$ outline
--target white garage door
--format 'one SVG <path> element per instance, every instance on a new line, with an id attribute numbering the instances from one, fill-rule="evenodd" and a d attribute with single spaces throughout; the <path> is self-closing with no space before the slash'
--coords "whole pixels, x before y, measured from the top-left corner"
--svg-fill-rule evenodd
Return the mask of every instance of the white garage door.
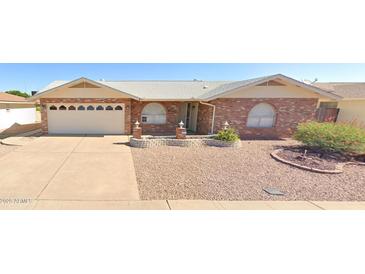
<path id="1" fill-rule="evenodd" d="M 48 132 L 51 134 L 124 134 L 125 115 L 124 104 L 47 104 Z"/>

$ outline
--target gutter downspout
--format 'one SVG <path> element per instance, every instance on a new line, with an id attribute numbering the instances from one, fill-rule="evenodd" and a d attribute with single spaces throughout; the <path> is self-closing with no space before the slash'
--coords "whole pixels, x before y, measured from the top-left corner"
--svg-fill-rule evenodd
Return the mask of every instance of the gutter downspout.
<path id="1" fill-rule="evenodd" d="M 199 101 L 200 104 L 201 102 L 201 104 L 213 107 L 212 122 L 211 130 L 210 134 L 213 134 L 214 130 L 215 113 L 215 105 L 208 103 Z"/>

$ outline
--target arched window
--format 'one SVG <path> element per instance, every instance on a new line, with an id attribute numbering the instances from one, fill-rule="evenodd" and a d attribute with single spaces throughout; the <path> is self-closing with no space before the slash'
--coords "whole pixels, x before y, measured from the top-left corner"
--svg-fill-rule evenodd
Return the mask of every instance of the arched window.
<path id="1" fill-rule="evenodd" d="M 59 110 L 66 110 L 66 107 L 63 105 L 62 104 L 59 108 Z"/>
<path id="2" fill-rule="evenodd" d="M 113 108 L 112 106 L 108 106 L 104 109 L 109 111 L 114 109 Z"/>
<path id="3" fill-rule="evenodd" d="M 115 111 L 116 110 L 122 111 L 124 109 L 119 105 L 115 107 Z"/>
<path id="4" fill-rule="evenodd" d="M 162 124 L 166 123 L 166 111 L 164 107 L 161 104 L 157 103 L 148 103 L 144 108 L 142 112 L 142 122 L 148 124 Z"/>
<path id="5" fill-rule="evenodd" d="M 85 107 L 81 105 L 79 106 L 78 106 L 77 110 L 80 111 L 84 111 L 85 109 Z"/>
<path id="6" fill-rule="evenodd" d="M 270 105 L 265 103 L 260 103 L 252 108 L 249 113 L 248 116 L 247 123 L 247 127 L 256 128 L 271 128 L 274 126 L 275 122 L 275 112 L 274 108 Z"/>
<path id="7" fill-rule="evenodd" d="M 95 109 L 99 111 L 101 110 L 104 110 L 103 106 L 100 105 Z"/>
<path id="8" fill-rule="evenodd" d="M 72 105 L 68 107 L 68 110 L 76 110 L 76 108 Z"/>
<path id="9" fill-rule="evenodd" d="M 87 107 L 88 112 L 89 111 L 95 110 L 94 109 L 94 107 L 90 105 Z"/>
<path id="10" fill-rule="evenodd" d="M 48 109 L 53 110 L 57 110 L 57 107 L 53 105 Z"/>

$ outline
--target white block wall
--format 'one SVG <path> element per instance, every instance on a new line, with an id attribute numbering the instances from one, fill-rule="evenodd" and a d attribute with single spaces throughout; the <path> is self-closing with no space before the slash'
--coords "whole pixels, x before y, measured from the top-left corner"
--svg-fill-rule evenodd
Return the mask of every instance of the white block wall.
<path id="1" fill-rule="evenodd" d="M 26 124 L 35 123 L 36 121 L 36 109 L 34 108 L 17 108 L 13 109 L 0 109 L 0 129 L 4 129 L 8 128 L 15 123 L 21 124 Z"/>

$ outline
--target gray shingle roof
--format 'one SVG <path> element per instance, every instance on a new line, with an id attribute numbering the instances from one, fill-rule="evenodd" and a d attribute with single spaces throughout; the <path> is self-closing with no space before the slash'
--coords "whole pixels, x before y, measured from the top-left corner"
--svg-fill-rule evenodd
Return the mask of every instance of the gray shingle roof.
<path id="1" fill-rule="evenodd" d="M 212 98 L 217 98 L 218 96 L 241 87 L 246 87 L 274 79 L 275 78 L 280 78 L 290 82 L 296 85 L 301 85 L 314 91 L 320 94 L 329 96 L 336 99 L 338 96 L 317 87 L 306 84 L 280 74 L 279 74 L 239 81 L 202 81 L 198 80 L 188 81 L 110 81 L 92 81 L 130 95 L 136 98 L 148 100 L 208 100 Z M 85 78 L 81 78 L 73 81 L 55 81 L 51 83 L 36 94 L 36 98 L 43 93 L 66 84 L 79 81 L 80 80 L 89 80 Z"/>
<path id="2" fill-rule="evenodd" d="M 357 82 L 358 83 L 330 82 L 327 83 L 323 82 L 319 82 L 312 84 L 331 93 L 332 93 L 342 97 L 346 99 L 365 99 L 365 83 Z"/>
<path id="3" fill-rule="evenodd" d="M 200 96 L 201 99 L 205 99 L 213 97 L 224 93 L 228 91 L 236 89 L 242 87 L 248 86 L 256 82 L 259 82 L 268 78 L 273 77 L 271 76 L 266 76 L 264 77 L 260 77 L 246 80 L 238 81 L 233 81 L 222 84 L 211 90 L 206 92 Z"/>
<path id="4" fill-rule="evenodd" d="M 204 94 L 211 91 L 216 89 L 218 87 L 231 82 L 227 81 L 106 81 L 100 83 L 133 95 L 142 99 L 163 99 L 167 100 L 178 99 L 198 99 Z"/>
<path id="5" fill-rule="evenodd" d="M 194 98 L 197 99 L 203 94 L 213 90 L 222 85 L 233 82 L 234 81 L 207 81 L 193 80 L 191 81 L 94 81 L 98 83 L 135 96 L 142 99 L 163 99 L 167 100 L 176 99 L 190 99 Z M 61 86 L 70 82 L 71 81 L 59 81 L 59 80 L 51 83 L 37 93 L 37 95 L 54 88 Z"/>

